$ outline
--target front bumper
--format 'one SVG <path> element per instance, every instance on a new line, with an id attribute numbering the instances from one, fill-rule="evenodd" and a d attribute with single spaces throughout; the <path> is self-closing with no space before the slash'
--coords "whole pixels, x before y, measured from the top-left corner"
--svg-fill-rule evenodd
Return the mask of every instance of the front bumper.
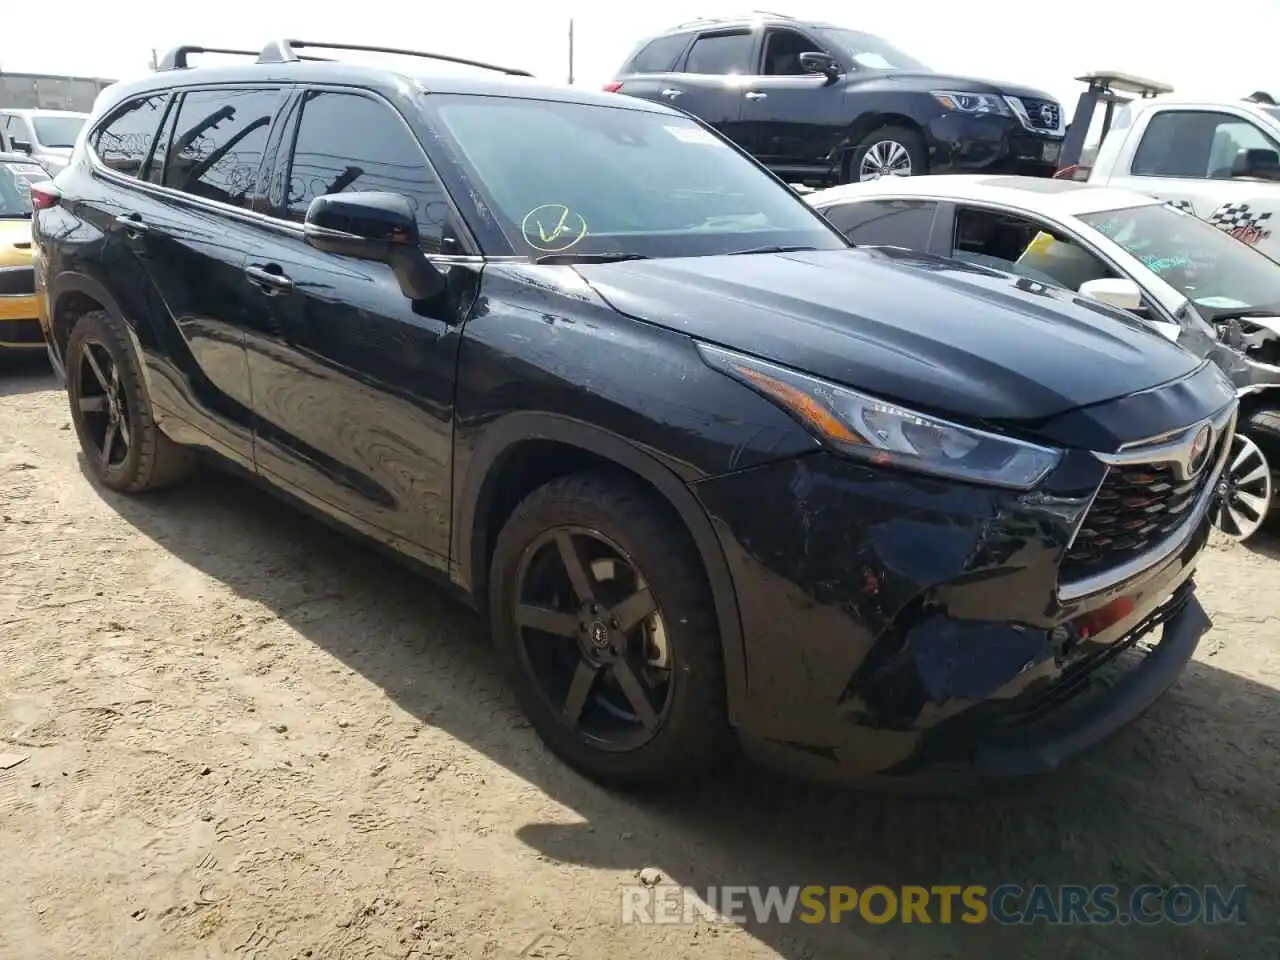
<path id="1" fill-rule="evenodd" d="M 1015 175 L 1050 176 L 1058 169 L 1063 137 L 1054 134 L 1029 132 L 1016 118 L 999 116 L 970 116 L 946 114 L 928 123 L 925 132 L 931 159 L 931 173 L 999 173 Z"/>
<path id="2" fill-rule="evenodd" d="M 1101 476 L 1089 455 L 1067 458 L 1044 490 L 1025 495 L 888 472 L 822 453 L 700 482 L 694 487 L 711 517 L 729 562 L 743 625 L 748 692 L 732 718 L 748 750 L 775 764 L 818 778 L 866 783 L 878 779 L 974 778 L 1044 771 L 1131 721 L 1174 682 L 1209 624 L 1194 597 L 1193 566 L 1208 537 L 1209 522 L 1198 516 L 1177 551 L 1111 588 L 1065 602 L 1059 595 L 1058 567 Z M 1159 649 L 1101 700 L 1084 696 L 1094 674 L 1160 625 L 1165 629 Z M 771 516 L 759 503 L 778 504 Z"/>

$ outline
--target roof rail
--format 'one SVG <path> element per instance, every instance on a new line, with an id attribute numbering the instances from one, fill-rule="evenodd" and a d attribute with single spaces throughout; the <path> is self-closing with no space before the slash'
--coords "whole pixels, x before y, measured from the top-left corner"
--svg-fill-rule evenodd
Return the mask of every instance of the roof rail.
<path id="1" fill-rule="evenodd" d="M 754 17 L 768 17 L 782 20 L 793 21 L 798 20 L 794 16 L 763 10 L 756 9 L 739 15 L 729 16 L 698 17 L 676 25 L 668 30 L 678 30 L 701 24 L 730 23 L 750 20 Z"/>
<path id="2" fill-rule="evenodd" d="M 466 65 L 514 76 L 534 77 L 530 72 L 457 57 L 407 49 L 353 44 L 310 41 L 291 39 L 280 39 L 269 42 L 258 55 L 257 63 L 285 63 L 312 58 L 301 56 L 295 52 L 295 48 L 314 48 L 359 51 L 411 56 Z"/>
<path id="3" fill-rule="evenodd" d="M 260 57 L 259 51 L 209 47 L 205 47 L 194 45 L 184 45 L 175 48 L 167 53 L 160 60 L 155 68 L 157 72 L 179 69 L 186 69 L 191 66 L 187 61 L 188 55 L 194 53 L 214 53 Z M 298 59 L 328 62 L 330 58 L 313 57 L 303 56 Z"/>

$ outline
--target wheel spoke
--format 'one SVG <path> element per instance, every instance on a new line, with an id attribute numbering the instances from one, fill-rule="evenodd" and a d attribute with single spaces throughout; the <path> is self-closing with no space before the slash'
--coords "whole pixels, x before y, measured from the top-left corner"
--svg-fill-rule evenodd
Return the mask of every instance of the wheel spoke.
<path id="1" fill-rule="evenodd" d="M 122 411 L 121 416 L 117 423 L 120 431 L 120 437 L 126 451 L 131 447 L 131 432 L 124 411 Z"/>
<path id="2" fill-rule="evenodd" d="M 102 413 L 107 411 L 108 407 L 108 401 L 106 395 L 100 395 L 89 397 L 81 397 L 79 400 L 79 408 L 82 413 Z"/>
<path id="3" fill-rule="evenodd" d="M 571 726 L 576 727 L 599 672 L 599 668 L 585 660 L 581 660 L 576 669 L 562 709 L 562 719 Z"/>
<path id="4" fill-rule="evenodd" d="M 576 616 L 532 604 L 521 604 L 517 609 L 516 617 L 518 625 L 523 628 L 529 628 L 564 637 L 575 637 L 578 631 L 578 621 Z"/>
<path id="5" fill-rule="evenodd" d="M 657 722 L 657 716 L 643 688 L 628 664 L 625 660 L 617 660 L 612 667 L 612 672 L 628 702 L 645 728 L 653 728 Z"/>
<path id="6" fill-rule="evenodd" d="M 1235 499 L 1241 504 L 1249 509 L 1258 518 L 1262 517 L 1265 513 L 1269 504 L 1265 498 L 1256 496 L 1237 489 L 1235 492 Z"/>
<path id="7" fill-rule="evenodd" d="M 113 422 L 107 426 L 101 450 L 100 460 L 101 468 L 105 470 L 110 466 L 111 460 L 111 456 L 114 451 L 115 442 L 118 434 L 117 423 Z"/>
<path id="8" fill-rule="evenodd" d="M 111 389 L 111 381 L 103 372 L 97 360 L 94 356 L 92 346 L 86 342 L 83 354 L 94 376 L 98 381 L 104 392 L 109 392 Z"/>
<path id="9" fill-rule="evenodd" d="M 572 536 L 565 531 L 556 535 L 556 542 L 562 562 L 578 601 L 586 604 L 594 600 L 594 594 L 591 585 L 591 579 Z"/>
<path id="10" fill-rule="evenodd" d="M 618 622 L 618 629 L 624 632 L 629 631 L 642 621 L 656 612 L 657 606 L 649 589 L 645 588 L 631 595 L 613 608 L 613 616 Z"/>
<path id="11" fill-rule="evenodd" d="M 1268 476 L 1269 471 L 1268 466 L 1264 463 L 1259 463 L 1246 475 L 1235 480 L 1236 486 L 1243 486 L 1251 484 L 1264 479 Z"/>

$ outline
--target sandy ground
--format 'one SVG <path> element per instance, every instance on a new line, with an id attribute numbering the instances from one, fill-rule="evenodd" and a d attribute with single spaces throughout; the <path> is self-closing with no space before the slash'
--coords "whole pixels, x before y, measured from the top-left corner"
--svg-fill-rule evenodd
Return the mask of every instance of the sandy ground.
<path id="1" fill-rule="evenodd" d="M 545 752 L 504 693 L 474 617 L 412 574 L 243 484 L 214 474 L 163 496 L 131 500 L 97 490 L 83 475 L 64 397 L 38 362 L 0 372 L 0 751 L 28 758 L 0 775 L 0 959 L 73 958 L 572 958 L 723 958 L 1171 957 L 1280 957 L 1280 541 L 1245 549 L 1217 542 L 1202 561 L 1199 592 L 1217 623 L 1182 682 L 1132 730 L 1048 781 L 955 799 L 862 797 L 779 781 L 749 769 L 696 796 L 636 800 L 609 794 L 568 771 Z M 1069 928 L 899 924 L 620 926 L 620 887 L 648 866 L 672 884 L 1135 883 L 1248 884 L 1248 927 Z"/>

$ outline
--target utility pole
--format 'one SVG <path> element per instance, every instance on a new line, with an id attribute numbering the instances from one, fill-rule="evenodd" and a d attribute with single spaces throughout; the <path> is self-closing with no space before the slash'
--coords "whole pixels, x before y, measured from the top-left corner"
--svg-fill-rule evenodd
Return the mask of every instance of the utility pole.
<path id="1" fill-rule="evenodd" d="M 154 73 L 157 69 L 157 53 L 156 48 L 151 48 L 150 53 L 150 70 Z"/>
<path id="2" fill-rule="evenodd" d="M 568 85 L 574 85 L 574 20 L 570 16 L 568 28 Z"/>

